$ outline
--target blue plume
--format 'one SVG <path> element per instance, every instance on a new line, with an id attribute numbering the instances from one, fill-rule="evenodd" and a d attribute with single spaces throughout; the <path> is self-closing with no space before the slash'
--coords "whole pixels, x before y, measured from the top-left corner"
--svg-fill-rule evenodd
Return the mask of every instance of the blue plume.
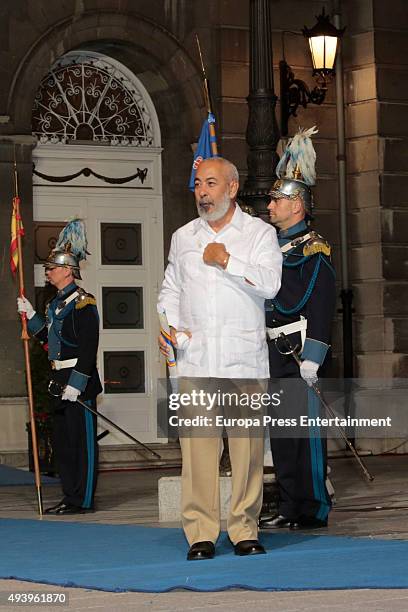
<path id="1" fill-rule="evenodd" d="M 285 176 L 285 172 L 288 160 L 290 159 L 290 155 L 288 149 L 289 148 L 286 148 L 275 170 L 276 174 L 279 178 L 283 178 Z"/>
<path id="2" fill-rule="evenodd" d="M 76 218 L 67 223 L 67 224 L 60 233 L 57 243 L 53 251 L 67 251 L 72 253 L 78 260 L 78 262 L 86 259 L 86 255 L 89 254 L 87 250 L 87 239 L 85 225 L 82 219 Z"/>

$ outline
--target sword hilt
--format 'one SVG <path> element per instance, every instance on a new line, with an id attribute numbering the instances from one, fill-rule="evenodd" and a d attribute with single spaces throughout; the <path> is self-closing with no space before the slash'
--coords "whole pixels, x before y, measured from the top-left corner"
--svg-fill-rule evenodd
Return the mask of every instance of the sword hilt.
<path id="1" fill-rule="evenodd" d="M 279 353 L 283 355 L 292 355 L 298 364 L 300 366 L 301 361 L 298 350 L 299 346 L 297 345 L 293 346 L 287 336 L 283 332 L 282 331 L 276 339 L 275 337 L 275 345 Z M 279 341 L 284 342 L 288 350 L 283 350 L 279 345 Z"/>

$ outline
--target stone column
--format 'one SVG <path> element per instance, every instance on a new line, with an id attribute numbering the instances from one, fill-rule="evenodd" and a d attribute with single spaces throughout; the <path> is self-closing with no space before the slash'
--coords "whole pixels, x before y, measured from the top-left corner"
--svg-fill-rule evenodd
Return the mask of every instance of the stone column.
<path id="1" fill-rule="evenodd" d="M 274 171 L 279 159 L 276 150 L 277 144 L 280 136 L 275 114 L 276 98 L 274 91 L 272 55 L 272 33 L 270 14 L 270 0 L 250 0 L 250 90 L 248 98 L 249 115 L 246 136 L 249 151 L 247 159 L 248 176 L 243 188 L 239 195 L 240 199 L 247 205 L 252 206 L 258 214 L 267 220 L 269 219 L 266 207 L 269 201 L 267 194 L 275 177 Z"/>
<path id="2" fill-rule="evenodd" d="M 375 51 L 377 103 L 377 124 L 379 143 L 379 187 L 380 221 L 382 248 L 382 273 L 384 281 L 382 295 L 382 304 L 384 321 L 379 332 L 384 334 L 384 362 L 383 371 L 386 376 L 407 377 L 408 373 L 408 215 L 407 207 L 408 171 L 408 109 L 407 105 L 408 93 L 408 25 L 406 15 L 407 4 L 403 0 L 393 0 L 392 11 L 386 4 L 375 1 L 373 8 L 375 35 L 374 47 Z M 407 446 L 398 452 L 407 452 Z"/>
<path id="3" fill-rule="evenodd" d="M 408 345 L 406 332 L 408 319 L 407 297 L 408 293 L 407 254 L 407 226 L 406 197 L 408 162 L 407 152 L 408 136 L 406 117 L 407 26 L 404 17 L 406 6 L 403 0 L 394 2 L 392 11 L 375 0 L 366 3 L 357 10 L 355 4 L 349 0 L 345 4 L 350 16 L 348 55 L 346 67 L 347 72 L 349 191 L 351 210 L 351 255 L 353 288 L 356 298 L 355 303 L 357 374 L 362 377 L 375 378 L 406 377 L 408 370 Z"/>

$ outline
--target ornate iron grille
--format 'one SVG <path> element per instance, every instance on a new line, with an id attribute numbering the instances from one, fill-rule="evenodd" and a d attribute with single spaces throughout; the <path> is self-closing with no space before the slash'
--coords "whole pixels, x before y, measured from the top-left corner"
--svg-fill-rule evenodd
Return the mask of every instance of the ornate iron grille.
<path id="1" fill-rule="evenodd" d="M 141 93 L 125 74 L 113 63 L 98 57 L 70 54 L 56 63 L 48 74 L 42 81 L 34 102 L 32 117 L 33 134 L 37 136 L 40 143 L 67 143 L 71 141 L 83 141 L 98 142 L 109 145 L 141 146 L 145 147 L 154 146 L 154 136 L 151 118 Z"/>

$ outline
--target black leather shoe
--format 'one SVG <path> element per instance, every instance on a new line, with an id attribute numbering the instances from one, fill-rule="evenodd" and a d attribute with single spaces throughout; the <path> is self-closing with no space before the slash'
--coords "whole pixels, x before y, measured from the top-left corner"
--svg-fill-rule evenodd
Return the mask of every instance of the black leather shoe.
<path id="1" fill-rule="evenodd" d="M 276 515 L 260 517 L 259 522 L 259 529 L 272 529 L 289 528 L 292 522 L 291 519 L 279 514 L 274 514 Z"/>
<path id="2" fill-rule="evenodd" d="M 325 520 L 318 519 L 314 517 L 310 517 L 301 515 L 296 521 L 291 522 L 290 529 L 294 530 L 303 529 L 313 529 L 324 528 L 328 526 L 328 522 L 327 519 Z"/>
<path id="3" fill-rule="evenodd" d="M 234 545 L 234 550 L 236 555 L 243 556 L 261 554 L 266 554 L 264 547 L 260 544 L 258 540 L 243 540 Z"/>
<path id="4" fill-rule="evenodd" d="M 187 556 L 187 560 L 191 560 L 212 559 L 215 554 L 215 547 L 212 541 L 203 541 L 201 542 L 197 542 L 191 545 Z"/>
<path id="5" fill-rule="evenodd" d="M 75 505 L 69 504 L 63 503 L 65 502 L 61 502 L 56 505 L 45 510 L 44 514 L 59 515 L 57 516 L 63 515 L 82 514 L 92 512 L 94 511 L 93 508 L 83 508 Z"/>
<path id="6" fill-rule="evenodd" d="M 56 514 L 58 510 L 64 506 L 65 506 L 64 502 L 62 501 L 55 505 L 46 509 L 45 508 L 44 514 Z"/>

